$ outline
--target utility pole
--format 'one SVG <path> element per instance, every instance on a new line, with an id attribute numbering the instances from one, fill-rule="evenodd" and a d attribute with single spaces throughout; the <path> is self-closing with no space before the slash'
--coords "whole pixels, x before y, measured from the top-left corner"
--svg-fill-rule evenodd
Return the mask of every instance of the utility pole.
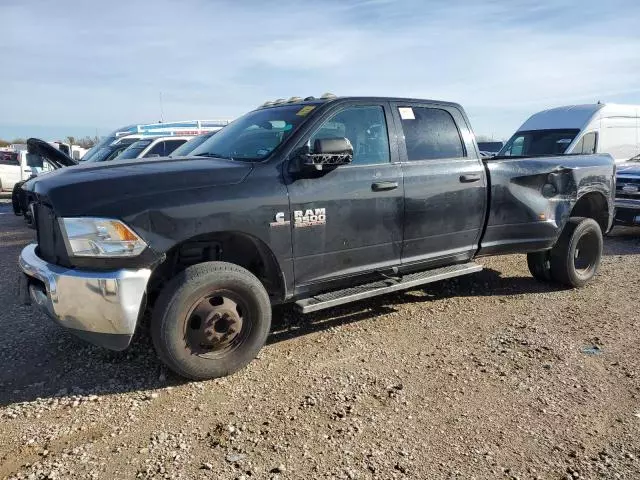
<path id="1" fill-rule="evenodd" d="M 160 90 L 159 94 L 160 112 L 160 123 L 163 123 L 164 121 L 163 102 L 162 97 L 162 93 Z"/>

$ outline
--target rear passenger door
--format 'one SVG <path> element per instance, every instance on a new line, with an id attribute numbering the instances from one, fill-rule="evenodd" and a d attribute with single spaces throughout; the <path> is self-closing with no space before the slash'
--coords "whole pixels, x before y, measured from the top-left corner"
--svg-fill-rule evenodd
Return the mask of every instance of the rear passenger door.
<path id="1" fill-rule="evenodd" d="M 399 103 L 393 103 L 393 113 L 401 136 L 399 144 L 404 183 L 405 202 L 402 264 L 435 267 L 441 264 L 468 260 L 473 256 L 478 247 L 487 205 L 487 183 L 484 167 L 477 153 L 472 133 L 464 116 L 459 109 L 451 105 Z"/>

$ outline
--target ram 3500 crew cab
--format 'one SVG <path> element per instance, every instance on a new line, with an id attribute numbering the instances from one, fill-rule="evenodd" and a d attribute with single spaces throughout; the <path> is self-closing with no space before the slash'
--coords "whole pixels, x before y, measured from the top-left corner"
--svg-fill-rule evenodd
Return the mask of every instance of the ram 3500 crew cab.
<path id="1" fill-rule="evenodd" d="M 481 160 L 470 124 L 462 108 L 455 103 L 395 98 L 312 98 L 270 102 L 231 123 L 192 152 L 193 158 L 136 160 L 82 165 L 53 172 L 31 182 L 38 242 L 23 248 L 19 261 L 31 300 L 61 325 L 92 342 L 113 349 L 127 348 L 143 311 L 151 310 L 151 333 L 157 353 L 168 366 L 182 376 L 198 379 L 228 375 L 249 363 L 264 344 L 270 329 L 272 304 L 291 302 L 303 313 L 481 270 L 474 257 L 527 252 L 530 271 L 537 279 L 579 288 L 594 276 L 602 255 L 602 234 L 610 228 L 613 217 L 615 184 L 613 159 L 608 154 Z"/>

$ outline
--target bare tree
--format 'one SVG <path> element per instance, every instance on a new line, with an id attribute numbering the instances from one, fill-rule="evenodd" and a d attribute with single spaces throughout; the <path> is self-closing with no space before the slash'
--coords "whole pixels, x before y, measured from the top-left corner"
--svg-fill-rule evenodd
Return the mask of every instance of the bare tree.
<path id="1" fill-rule="evenodd" d="M 82 138 L 75 139 L 77 145 L 78 145 L 84 148 L 90 148 L 92 147 L 99 142 L 99 137 L 95 136 L 94 137 L 88 136 L 86 136 Z"/>

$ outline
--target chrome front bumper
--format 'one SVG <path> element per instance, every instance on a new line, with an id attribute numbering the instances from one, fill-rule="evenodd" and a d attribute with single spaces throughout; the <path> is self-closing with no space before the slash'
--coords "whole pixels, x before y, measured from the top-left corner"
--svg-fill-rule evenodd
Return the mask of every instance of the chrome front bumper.
<path id="1" fill-rule="evenodd" d="M 37 256 L 35 244 L 30 244 L 22 250 L 19 260 L 20 269 L 27 275 L 27 286 L 30 300 L 60 325 L 71 330 L 75 334 L 91 342 L 110 349 L 121 350 L 127 347 L 135 331 L 151 270 L 147 269 L 107 271 L 74 270 L 48 263 Z"/>

